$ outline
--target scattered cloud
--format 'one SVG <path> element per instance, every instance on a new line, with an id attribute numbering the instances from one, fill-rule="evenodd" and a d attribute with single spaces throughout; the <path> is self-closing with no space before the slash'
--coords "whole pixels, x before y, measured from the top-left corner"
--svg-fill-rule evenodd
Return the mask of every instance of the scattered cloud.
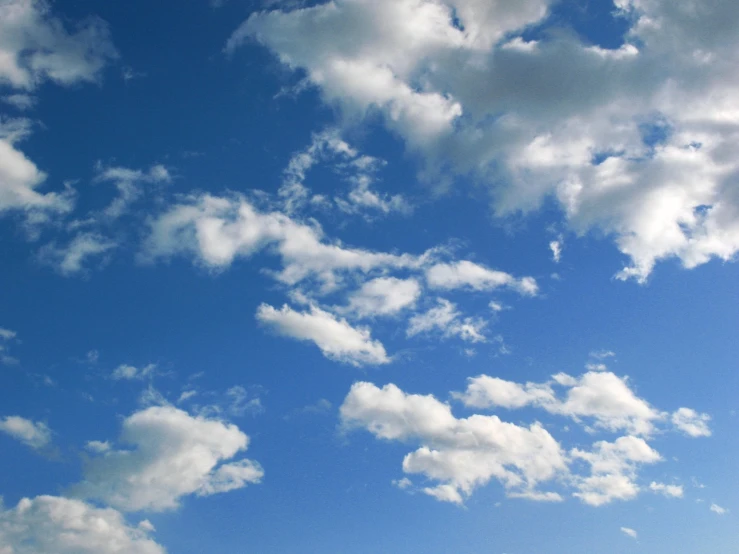
<path id="1" fill-rule="evenodd" d="M 297 312 L 285 304 L 280 310 L 263 303 L 257 310 L 257 320 L 272 327 L 282 334 L 300 340 L 314 342 L 327 358 L 356 366 L 385 364 L 391 361 L 381 342 L 372 339 L 368 328 L 353 327 L 344 319 L 339 319 L 334 315 L 315 306 L 311 306 L 308 312 Z"/>
<path id="2" fill-rule="evenodd" d="M 426 279 L 429 287 L 437 289 L 447 289 L 470 288 L 478 291 L 495 289 L 501 287 L 509 287 L 524 295 L 535 296 L 538 291 L 537 282 L 531 277 L 515 278 L 509 274 L 504 272 L 487 268 L 469 261 L 460 261 L 452 264 L 442 263 L 431 266 L 426 272 Z"/>
<path id="3" fill-rule="evenodd" d="M 140 368 L 127 364 L 120 364 L 111 374 L 111 378 L 115 380 L 142 380 L 153 375 L 157 367 L 157 364 L 149 364 Z"/>
<path id="4" fill-rule="evenodd" d="M 711 435 L 711 431 L 708 425 L 711 418 L 708 414 L 703 413 L 699 413 L 692 409 L 683 407 L 672 413 L 672 423 L 681 431 L 685 434 L 692 437 L 706 437 Z"/>
<path id="5" fill-rule="evenodd" d="M 19 416 L 6 416 L 0 420 L 0 431 L 7 434 L 34 449 L 41 449 L 47 446 L 51 443 L 51 431 L 45 423 L 41 422 L 35 422 Z"/>
<path id="6" fill-rule="evenodd" d="M 621 527 L 620 530 L 626 535 L 634 539 L 638 539 L 638 535 L 637 532 L 633 529 L 626 527 Z"/>
<path id="7" fill-rule="evenodd" d="M 654 492 L 662 494 L 667 497 L 678 498 L 682 498 L 684 493 L 683 486 L 679 485 L 670 485 L 662 483 L 650 482 L 649 489 Z"/>
<path id="8" fill-rule="evenodd" d="M 360 289 L 349 295 L 349 304 L 346 310 L 360 317 L 366 317 L 396 315 L 403 310 L 412 307 L 421 295 L 421 287 L 416 279 L 400 279 L 392 277 L 379 277 L 363 283 Z"/>
<path id="9" fill-rule="evenodd" d="M 719 515 L 723 515 L 727 513 L 728 510 L 718 505 L 719 504 L 712 503 L 710 506 L 710 511 Z"/>
<path id="10" fill-rule="evenodd" d="M 462 317 L 455 304 L 443 298 L 437 298 L 437 306 L 410 318 L 406 334 L 410 337 L 435 331 L 439 331 L 444 338 L 457 337 L 465 341 L 474 343 L 488 341 L 484 333 L 488 323 L 480 318 L 470 317 Z"/>
<path id="11" fill-rule="evenodd" d="M 103 263 L 105 259 L 105 255 L 119 246 L 116 242 L 95 232 L 86 232 L 76 235 L 67 245 L 59 246 L 55 242 L 44 245 L 39 251 L 38 256 L 40 261 L 53 267 L 59 273 L 64 276 L 72 276 L 86 271 L 86 265 L 90 259 L 103 256 Z"/>

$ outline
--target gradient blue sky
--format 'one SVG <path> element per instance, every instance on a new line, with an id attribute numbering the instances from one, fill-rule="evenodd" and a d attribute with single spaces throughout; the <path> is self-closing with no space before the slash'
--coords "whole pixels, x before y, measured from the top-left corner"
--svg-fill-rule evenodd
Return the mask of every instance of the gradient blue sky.
<path id="1" fill-rule="evenodd" d="M 0 554 L 323 553 L 732 553 L 737 543 L 736 414 L 739 304 L 739 70 L 739 6 L 732 1 L 402 0 L 125 2 L 0 0 Z"/>

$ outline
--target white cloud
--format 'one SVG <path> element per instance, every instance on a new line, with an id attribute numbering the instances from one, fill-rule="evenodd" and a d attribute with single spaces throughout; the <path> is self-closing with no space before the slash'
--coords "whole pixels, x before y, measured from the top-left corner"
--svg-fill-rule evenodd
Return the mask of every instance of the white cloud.
<path id="1" fill-rule="evenodd" d="M 97 163 L 96 170 L 95 182 L 110 182 L 114 184 L 118 192 L 118 196 L 103 210 L 102 215 L 106 221 L 118 218 L 127 212 L 131 204 L 135 202 L 143 193 L 140 184 L 145 183 L 166 183 L 171 182 L 172 178 L 167 168 L 160 164 L 151 166 L 147 171 L 131 169 L 124 167 L 107 167 Z"/>
<path id="2" fill-rule="evenodd" d="M 591 468 L 591 476 L 575 478 L 575 486 L 579 490 L 572 495 L 580 498 L 584 503 L 594 506 L 599 506 L 609 503 L 614 500 L 630 500 L 636 497 L 640 490 L 640 486 L 635 482 L 636 470 L 639 465 L 656 463 L 662 459 L 658 452 L 653 449 L 641 438 L 630 436 L 619 437 L 615 442 L 600 441 L 595 443 L 593 451 L 583 451 L 579 449 L 573 449 L 570 453 L 573 459 L 582 459 L 589 463 Z"/>
<path id="3" fill-rule="evenodd" d="M 427 268 L 426 277 L 429 287 L 439 289 L 447 289 L 470 288 L 474 290 L 491 290 L 501 287 L 509 287 L 523 294 L 533 296 L 537 294 L 538 288 L 535 280 L 529 276 L 518 279 L 504 272 L 487 268 L 469 261 L 460 261 L 452 264 L 440 263 Z"/>
<path id="4" fill-rule="evenodd" d="M 46 174 L 42 171 L 20 151 L 15 148 L 16 143 L 27 137 L 30 131 L 30 122 L 21 119 L 7 120 L 0 118 L 0 213 L 9 210 L 39 210 L 61 213 L 71 210 L 71 200 L 69 194 L 50 192 L 45 194 L 39 193 L 36 189 L 46 181 Z"/>
<path id="5" fill-rule="evenodd" d="M 444 338 L 456 337 L 469 342 L 484 342 L 488 339 L 484 334 L 487 324 L 483 319 L 471 317 L 462 317 L 455 304 L 445 299 L 437 298 L 437 306 L 423 313 L 414 315 L 409 321 L 409 325 L 406 332 L 407 336 L 411 337 L 420 334 L 439 330 Z"/>
<path id="6" fill-rule="evenodd" d="M 118 246 L 116 242 L 95 232 L 86 232 L 76 235 L 67 245 L 59 246 L 55 243 L 47 244 L 40 249 L 38 256 L 41 261 L 50 265 L 62 275 L 69 276 L 85 271 L 88 260 L 95 257 L 103 256 Z"/>
<path id="7" fill-rule="evenodd" d="M 257 463 L 247 459 L 226 463 L 222 463 L 247 449 L 248 437 L 235 426 L 218 420 L 191 416 L 185 412 L 170 406 L 153 406 L 133 414 L 124 420 L 118 449 L 105 449 L 87 462 L 84 472 L 84 480 L 70 489 L 74 496 L 99 500 L 115 508 L 125 511 L 151 510 L 159 511 L 177 508 L 183 496 L 194 494 L 202 496 L 230 490 L 260 481 L 264 473 Z"/>
<path id="8" fill-rule="evenodd" d="M 357 366 L 384 364 L 390 361 L 382 344 L 378 340 L 372 340 L 369 329 L 358 327 L 353 327 L 344 319 L 339 319 L 332 314 L 312 305 L 309 312 L 297 312 L 285 304 L 280 310 L 263 303 L 257 310 L 257 320 L 273 327 L 282 334 L 300 340 L 313 341 L 327 358 Z"/>
<path id="9" fill-rule="evenodd" d="M 570 417 L 578 421 L 582 418 L 593 418 L 595 426 L 612 431 L 624 431 L 640 435 L 648 435 L 654 432 L 654 423 L 663 420 L 665 416 L 643 399 L 636 396 L 629 387 L 626 379 L 605 371 L 590 372 L 576 378 L 563 373 L 553 376 L 553 382 L 520 384 L 485 375 L 468 379 L 468 387 L 464 393 L 455 393 L 454 397 L 470 406 L 480 408 L 496 407 L 519 408 L 529 405 L 537 406 L 551 413 Z M 554 386 L 567 388 L 563 398 L 557 396 Z"/>
<path id="10" fill-rule="evenodd" d="M 6 328 L 0 328 L 0 339 L 5 340 L 10 340 L 14 339 L 17 335 L 18 334 L 14 331 Z"/>
<path id="11" fill-rule="evenodd" d="M 0 554 L 40 554 L 44 553 L 67 554 L 165 554 L 166 550 L 149 537 L 154 527 L 145 519 L 137 527 L 129 526 L 119 512 L 110 508 L 97 508 L 78 500 L 52 496 L 39 496 L 32 499 L 22 498 L 15 508 L 5 509 L 0 503 Z"/>
<path id="12" fill-rule="evenodd" d="M 405 456 L 403 463 L 404 473 L 423 475 L 438 484 L 422 491 L 443 501 L 460 503 L 476 489 L 493 479 L 499 480 L 510 494 L 534 493 L 537 485 L 566 472 L 566 459 L 556 440 L 538 423 L 525 427 L 501 421 L 497 416 L 474 415 L 467 418 L 458 419 L 452 413 L 449 405 L 441 402 L 432 396 L 407 394 L 391 383 L 380 388 L 368 382 L 358 382 L 353 385 L 340 409 L 342 424 L 345 429 L 364 428 L 380 439 L 417 442 L 421 447 Z M 551 500 L 553 495 L 548 496 L 535 499 Z"/>
<path id="13" fill-rule="evenodd" d="M 0 97 L 0 100 L 5 103 L 12 106 L 18 110 L 23 111 L 28 110 L 34 107 L 36 103 L 36 97 L 26 94 L 19 93 L 17 94 L 13 94 Z"/>
<path id="14" fill-rule="evenodd" d="M 156 364 L 149 364 L 140 368 L 127 364 L 121 364 L 111 374 L 112 379 L 117 380 L 140 380 L 152 375 L 156 368 Z"/>
<path id="15" fill-rule="evenodd" d="M 30 90 L 47 79 L 62 85 L 70 85 L 81 81 L 94 82 L 99 80 L 101 70 L 112 59 L 118 56 L 110 40 L 107 24 L 99 18 L 90 18 L 76 25 L 76 29 L 72 34 L 66 30 L 62 20 L 52 15 L 48 2 L 40 0 L 6 0 L 0 6 L 0 82 L 16 88 Z"/>
<path id="16" fill-rule="evenodd" d="M 650 482 L 649 489 L 654 492 L 662 494 L 667 497 L 678 498 L 682 498 L 684 493 L 684 488 L 680 485 L 670 485 L 662 483 Z"/>
<path id="17" fill-rule="evenodd" d="M 497 216 L 536 209 L 549 197 L 559 203 L 569 229 L 581 235 L 595 228 L 612 237 L 629 262 L 617 277 L 645 281 L 658 261 L 674 257 L 689 269 L 715 258 L 731 261 L 739 250 L 739 201 L 734 180 L 739 168 L 739 71 L 739 40 L 735 31 L 739 16 L 734 0 L 718 0 L 708 5 L 692 0 L 677 8 L 671 0 L 618 1 L 631 26 L 621 47 L 609 50 L 578 39 L 572 32 L 553 35 L 547 40 L 525 42 L 518 36 L 525 27 L 544 20 L 549 2 L 542 0 L 491 3 L 474 0 L 337 0 L 308 8 L 256 12 L 235 31 L 225 47 L 230 52 L 252 37 L 271 49 L 288 68 L 306 73 L 306 81 L 317 87 L 326 103 L 338 107 L 345 118 L 374 118 L 379 112 L 386 127 L 422 159 L 421 176 L 444 187 L 462 176 L 488 184 Z"/>
<path id="18" fill-rule="evenodd" d="M 284 180 L 278 191 L 284 211 L 290 215 L 308 207 L 330 208 L 331 202 L 327 196 L 312 193 L 310 188 L 305 185 L 307 173 L 315 166 L 321 163 L 329 163 L 333 168 L 351 188 L 348 192 L 335 192 L 332 201 L 343 212 L 351 214 L 388 214 L 394 212 L 406 213 L 412 210 L 407 200 L 401 195 L 387 195 L 374 190 L 375 174 L 386 164 L 383 160 L 362 154 L 343 139 L 338 128 L 330 128 L 318 133 L 313 133 L 311 144 L 305 149 L 294 154 L 284 172 Z"/>
<path id="19" fill-rule="evenodd" d="M 148 259 L 165 258 L 179 254 L 191 254 L 206 267 L 217 269 L 228 267 L 237 257 L 247 257 L 272 245 L 283 262 L 283 270 L 276 276 L 284 283 L 293 285 L 309 277 L 316 277 L 328 287 L 334 286 L 344 271 L 356 271 L 364 273 L 379 269 L 418 267 L 423 261 L 418 257 L 405 254 L 399 255 L 345 247 L 338 243 L 327 243 L 320 228 L 300 223 L 279 212 L 262 212 L 243 197 L 228 198 L 203 195 L 190 198 L 188 202 L 174 206 L 152 221 L 151 232 L 144 246 L 143 258 Z"/>
<path id="20" fill-rule="evenodd" d="M 558 240 L 556 241 L 552 241 L 549 243 L 549 247 L 552 253 L 552 258 L 555 263 L 559 263 L 561 259 L 562 246 L 562 242 Z"/>
<path id="21" fill-rule="evenodd" d="M 710 506 L 710 511 L 719 515 L 724 515 L 728 510 L 714 503 L 713 502 Z"/>
<path id="22" fill-rule="evenodd" d="M 706 437 L 711 435 L 711 431 L 708 424 L 711 418 L 708 414 L 703 413 L 699 413 L 689 408 L 682 407 L 672 414 L 672 423 L 681 431 L 685 434 L 692 437 Z"/>
<path id="23" fill-rule="evenodd" d="M 366 282 L 362 285 L 360 289 L 349 295 L 349 304 L 346 310 L 362 317 L 383 316 L 394 315 L 414 305 L 421 294 L 421 287 L 416 279 L 400 279 L 392 277 L 379 277 Z"/>
<path id="24" fill-rule="evenodd" d="M 625 534 L 630 537 L 634 539 L 638 539 L 638 535 L 637 532 L 633 529 L 626 527 L 621 527 L 620 530 Z"/>
<path id="25" fill-rule="evenodd" d="M 40 449 L 50 444 L 51 440 L 51 431 L 45 423 L 41 422 L 35 422 L 19 416 L 6 416 L 0 420 L 0 431 L 7 434 L 34 449 Z"/>

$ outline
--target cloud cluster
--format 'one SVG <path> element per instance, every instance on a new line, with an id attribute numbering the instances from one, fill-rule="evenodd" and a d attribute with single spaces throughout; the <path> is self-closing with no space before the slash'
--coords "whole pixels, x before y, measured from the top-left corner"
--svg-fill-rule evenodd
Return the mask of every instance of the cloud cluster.
<path id="1" fill-rule="evenodd" d="M 280 270 L 268 272 L 288 289 L 291 299 L 308 306 L 307 311 L 299 311 L 287 305 L 279 309 L 263 303 L 257 310 L 257 319 L 287 336 L 315 343 L 328 358 L 356 365 L 387 363 L 390 359 L 381 343 L 371 338 L 371 330 L 358 321 L 399 315 L 417 310 L 425 289 L 475 291 L 489 291 L 502 287 L 524 296 L 536 296 L 539 287 L 532 277 L 518 277 L 467 261 L 445 263 L 439 260 L 449 252 L 438 246 L 420 254 L 381 252 L 351 247 L 329 239 L 314 221 L 306 222 L 283 211 L 261 209 L 255 201 L 242 196 L 216 196 L 204 194 L 188 197 L 150 220 L 150 231 L 142 248 L 142 259 L 150 261 L 184 255 L 211 270 L 223 270 L 240 258 L 250 258 L 261 252 L 276 254 L 281 264 Z M 439 297 L 436 306 L 410 316 L 407 336 L 414 336 L 436 331 L 447 337 L 456 337 L 473 342 L 484 342 L 487 322 L 483 318 L 465 316 L 448 300 Z M 321 303 L 321 299 L 331 294 L 343 296 L 344 303 Z M 300 175 L 300 170 L 292 167 L 291 172 Z"/>
<path id="2" fill-rule="evenodd" d="M 669 419 L 633 393 L 624 379 L 607 372 L 590 372 L 578 378 L 557 374 L 552 382 L 520 384 L 485 375 L 469 379 L 466 392 L 450 394 L 469 409 L 518 409 L 528 406 L 537 406 L 552 414 L 569 417 L 585 426 L 585 430 L 625 433 L 613 441 L 598 440 L 589 448 L 574 447 L 568 450 L 538 421 L 527 426 L 503 421 L 497 414 L 473 414 L 463 418 L 453 415 L 451 405 L 431 396 L 406 393 L 391 383 L 380 388 L 368 381 L 353 384 L 340 409 L 343 429 L 364 428 L 379 439 L 419 443 L 419 448 L 405 456 L 402 466 L 405 473 L 423 475 L 431 484 L 419 490 L 440 500 L 461 504 L 475 489 L 494 479 L 503 485 L 508 496 L 543 501 L 560 501 L 564 496 L 556 490 L 542 490 L 543 486 L 569 489 L 572 495 L 588 505 L 599 506 L 618 500 L 631 500 L 645 489 L 674 498 L 683 496 L 682 486 L 652 482 L 647 488 L 639 483 L 638 472 L 641 467 L 662 461 L 662 456 L 646 442 L 656 430 L 655 424 Z M 565 395 L 557 395 L 556 387 L 565 387 Z M 592 420 L 594 428 L 584 422 Z M 403 481 L 405 489 L 412 485 Z"/>
<path id="3" fill-rule="evenodd" d="M 673 2 L 669 0 L 617 0 L 615 17 L 631 24 L 620 46 L 608 48 L 585 42 L 574 32 L 552 30 L 548 15 L 558 7 L 544 0 L 509 3 L 472 0 L 336 0 L 314 6 L 260 12 L 251 15 L 232 35 L 225 48 L 231 52 L 249 39 L 257 39 L 292 70 L 305 72 L 306 82 L 318 88 L 325 102 L 338 107 L 348 119 L 381 116 L 387 128 L 400 137 L 422 162 L 421 176 L 441 184 L 469 176 L 489 186 L 497 216 L 538 208 L 547 197 L 557 200 L 569 230 L 579 235 L 595 228 L 611 236 L 630 262 L 617 277 L 645 281 L 658 261 L 675 256 L 689 269 L 715 258 L 731 260 L 739 249 L 739 198 L 736 181 L 739 170 L 739 100 L 738 9 L 732 0 Z M 535 24 L 548 31 L 527 40 L 521 35 Z"/>

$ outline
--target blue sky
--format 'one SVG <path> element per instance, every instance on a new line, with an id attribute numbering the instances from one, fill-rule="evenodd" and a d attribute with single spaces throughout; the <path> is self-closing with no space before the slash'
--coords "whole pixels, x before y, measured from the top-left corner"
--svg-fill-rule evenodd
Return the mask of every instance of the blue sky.
<path id="1" fill-rule="evenodd" d="M 733 552 L 737 543 L 736 414 L 738 341 L 739 161 L 739 8 L 732 2 L 530 0 L 514 3 L 473 0 L 195 1 L 180 3 L 0 0 L 0 547 L 0 553 L 346 553 Z"/>

